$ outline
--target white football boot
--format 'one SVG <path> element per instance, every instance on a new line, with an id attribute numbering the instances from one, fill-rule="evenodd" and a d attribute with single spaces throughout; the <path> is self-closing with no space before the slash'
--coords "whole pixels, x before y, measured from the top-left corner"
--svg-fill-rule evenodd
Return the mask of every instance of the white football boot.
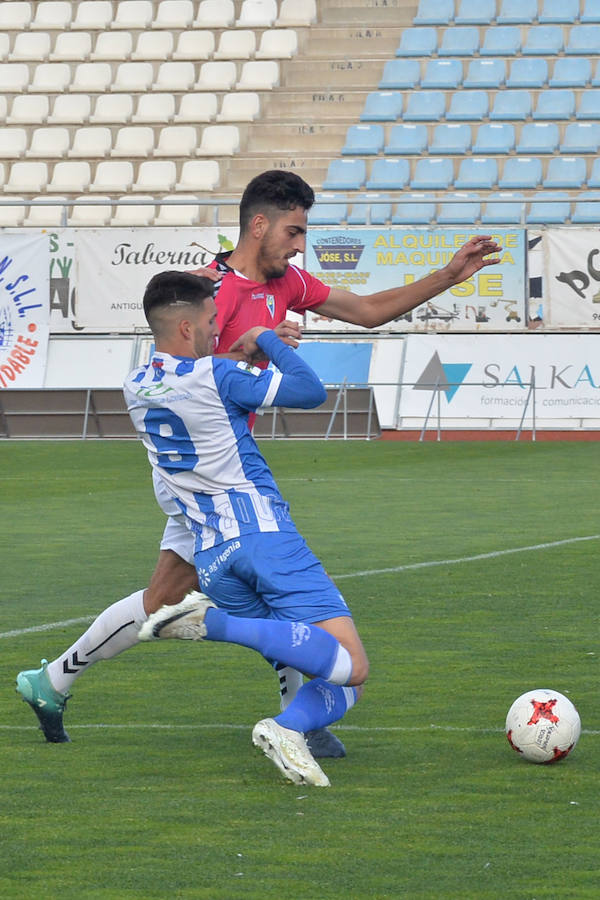
<path id="1" fill-rule="evenodd" d="M 159 610 L 151 614 L 140 630 L 138 636 L 141 641 L 149 641 L 161 639 L 174 639 L 199 641 L 205 637 L 207 630 L 204 622 L 204 618 L 208 609 L 216 606 L 203 594 L 195 591 L 190 593 L 178 604 L 162 606 Z"/>
<path id="2" fill-rule="evenodd" d="M 280 726 L 273 718 L 267 718 L 258 722 L 255 726 L 252 733 L 252 740 L 254 745 L 262 749 L 266 756 L 271 759 L 287 779 L 295 783 L 325 787 L 330 785 L 329 779 L 319 766 L 311 754 L 302 733 Z"/>

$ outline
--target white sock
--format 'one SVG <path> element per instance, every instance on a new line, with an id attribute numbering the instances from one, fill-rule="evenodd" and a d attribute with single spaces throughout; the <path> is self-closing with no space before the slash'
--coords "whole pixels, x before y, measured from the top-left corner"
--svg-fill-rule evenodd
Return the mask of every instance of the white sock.
<path id="1" fill-rule="evenodd" d="M 280 703 L 282 713 L 294 699 L 304 681 L 302 673 L 288 666 L 284 666 L 276 670 L 279 677 Z"/>
<path id="2" fill-rule="evenodd" d="M 51 682 L 56 691 L 66 692 L 81 673 L 101 659 L 109 659 L 137 644 L 139 628 L 148 618 L 143 605 L 144 588 L 116 602 L 102 612 L 94 621 L 88 629 L 72 646 L 48 665 L 48 673 Z"/>

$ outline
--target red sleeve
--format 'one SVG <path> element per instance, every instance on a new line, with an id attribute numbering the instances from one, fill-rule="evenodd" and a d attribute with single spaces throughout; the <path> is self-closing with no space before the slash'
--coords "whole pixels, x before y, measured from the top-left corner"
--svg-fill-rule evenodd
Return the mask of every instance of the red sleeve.
<path id="1" fill-rule="evenodd" d="M 288 307 L 290 309 L 296 312 L 302 312 L 307 309 L 311 309 L 319 306 L 327 300 L 330 292 L 330 287 L 326 285 L 306 271 L 290 265 L 289 270 L 294 281 L 294 295 Z"/>

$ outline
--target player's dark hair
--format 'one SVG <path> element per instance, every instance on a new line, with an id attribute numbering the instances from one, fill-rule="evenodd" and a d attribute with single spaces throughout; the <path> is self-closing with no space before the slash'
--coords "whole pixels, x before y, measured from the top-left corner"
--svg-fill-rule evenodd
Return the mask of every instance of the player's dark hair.
<path id="1" fill-rule="evenodd" d="M 153 276 L 146 287 L 143 299 L 143 307 L 146 318 L 152 328 L 153 311 L 178 303 L 186 303 L 192 305 L 202 305 L 205 299 L 213 296 L 215 285 L 210 279 L 185 272 L 175 271 L 164 271 Z"/>
<path id="2" fill-rule="evenodd" d="M 250 181 L 245 190 L 242 197 L 239 210 L 240 220 L 240 232 L 244 233 L 253 217 L 258 213 L 272 214 L 277 210 L 281 212 L 291 210 L 300 207 L 307 211 L 311 208 L 315 200 L 314 191 L 301 177 L 288 170 L 274 169 L 260 174 Z"/>

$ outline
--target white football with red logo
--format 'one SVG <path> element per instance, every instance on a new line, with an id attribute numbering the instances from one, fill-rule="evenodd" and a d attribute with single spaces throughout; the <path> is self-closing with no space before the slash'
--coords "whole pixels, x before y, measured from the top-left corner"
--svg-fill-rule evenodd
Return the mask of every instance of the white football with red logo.
<path id="1" fill-rule="evenodd" d="M 516 699 L 508 711 L 505 728 L 508 741 L 515 751 L 531 762 L 544 764 L 553 763 L 565 758 L 577 744 L 581 730 L 581 724 L 578 712 L 571 700 L 561 693 L 547 689 L 539 689 L 526 692 Z"/>

